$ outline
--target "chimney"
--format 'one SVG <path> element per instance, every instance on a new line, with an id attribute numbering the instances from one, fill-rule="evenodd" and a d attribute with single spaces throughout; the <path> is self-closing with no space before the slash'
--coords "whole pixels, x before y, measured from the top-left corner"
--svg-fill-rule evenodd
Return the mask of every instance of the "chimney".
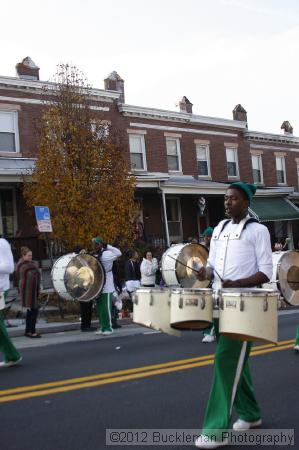
<path id="1" fill-rule="evenodd" d="M 35 64 L 29 56 L 28 56 L 21 61 L 23 62 L 17 63 L 16 68 L 17 74 L 20 79 L 39 80 L 39 72 L 40 68 L 35 65 Z"/>
<path id="2" fill-rule="evenodd" d="M 119 100 L 120 103 L 125 103 L 124 81 L 118 74 L 117 71 L 112 71 L 104 81 L 104 86 L 105 90 L 108 90 L 117 91 L 121 93 Z"/>
<path id="3" fill-rule="evenodd" d="M 179 103 L 180 112 L 192 114 L 192 108 L 193 104 L 190 102 L 186 96 L 183 96 Z"/>
<path id="4" fill-rule="evenodd" d="M 290 123 L 289 121 L 284 121 L 281 126 L 281 130 L 282 129 L 284 130 L 284 134 L 287 135 L 292 136 L 293 134 L 293 128 Z"/>
<path id="5" fill-rule="evenodd" d="M 247 113 L 245 109 L 243 108 L 241 104 L 237 104 L 239 105 L 236 105 L 233 111 L 233 120 L 240 121 L 248 122 L 247 121 Z"/>

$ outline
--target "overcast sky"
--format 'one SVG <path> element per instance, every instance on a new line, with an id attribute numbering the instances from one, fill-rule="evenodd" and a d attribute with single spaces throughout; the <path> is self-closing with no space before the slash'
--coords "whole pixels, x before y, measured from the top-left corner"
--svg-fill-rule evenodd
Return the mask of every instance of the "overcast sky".
<path id="1" fill-rule="evenodd" d="M 53 0 L 47 1 L 25 0 L 15 0 L 1 4 L 1 23 L 0 32 L 1 52 L 0 75 L 15 76 L 15 65 L 28 55 L 40 68 L 40 79 L 49 80 L 54 75 L 58 62 L 71 62 L 84 72 L 90 84 L 96 88 L 103 88 L 103 79 L 115 69 L 125 81 L 126 104 L 178 110 L 177 103 L 185 95 L 193 104 L 193 113 L 215 117 L 232 118 L 233 107 L 239 103 L 247 110 L 249 129 L 281 134 L 280 126 L 284 120 L 289 120 L 294 128 L 294 134 L 299 136 L 299 0 L 72 0 Z"/>

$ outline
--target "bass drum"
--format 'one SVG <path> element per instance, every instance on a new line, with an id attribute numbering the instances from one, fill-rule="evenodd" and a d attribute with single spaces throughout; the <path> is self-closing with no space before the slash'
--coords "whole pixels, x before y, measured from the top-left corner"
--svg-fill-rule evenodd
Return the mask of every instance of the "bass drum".
<path id="1" fill-rule="evenodd" d="M 58 295 L 67 300 L 77 300 L 85 302 L 88 302 L 99 296 L 105 283 L 105 270 L 101 263 L 94 257 L 88 254 L 84 254 L 76 255 L 74 252 L 61 257 L 54 263 L 51 274 L 53 282 L 53 286 Z"/>
<path id="2" fill-rule="evenodd" d="M 195 271 L 206 265 L 208 254 L 207 248 L 200 244 L 177 244 L 171 246 L 162 256 L 161 266 L 162 276 L 164 281 L 167 286 L 180 286 L 184 288 L 207 288 L 210 282 L 209 280 L 201 281 L 198 280 Z"/>
<path id="3" fill-rule="evenodd" d="M 299 306 L 299 252 L 293 251 L 280 252 L 273 252 L 272 255 L 273 268 L 273 272 L 271 280 L 267 283 L 263 284 L 263 288 L 268 289 L 275 289 L 279 290 L 285 301 L 289 304 L 293 306 Z"/>

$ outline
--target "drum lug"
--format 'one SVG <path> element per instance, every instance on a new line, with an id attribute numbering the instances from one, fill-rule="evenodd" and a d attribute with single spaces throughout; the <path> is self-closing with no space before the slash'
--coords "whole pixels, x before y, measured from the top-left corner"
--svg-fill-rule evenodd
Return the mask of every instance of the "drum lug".
<path id="1" fill-rule="evenodd" d="M 154 302 L 154 298 L 153 294 L 150 294 L 150 304 L 149 302 L 150 306 L 152 306 Z"/>
<path id="2" fill-rule="evenodd" d="M 240 311 L 244 311 L 245 303 L 244 305 L 244 301 L 241 297 L 240 304 Z"/>
<path id="3" fill-rule="evenodd" d="M 135 294 L 133 294 L 132 297 L 132 302 L 136 305 L 138 305 L 138 296 Z"/>
<path id="4" fill-rule="evenodd" d="M 264 312 L 268 311 L 268 299 L 266 299 L 268 298 L 264 299 L 263 304 L 263 310 Z"/>
<path id="5" fill-rule="evenodd" d="M 183 297 L 180 297 L 179 300 L 179 308 L 182 309 L 183 307 Z"/>
<path id="6" fill-rule="evenodd" d="M 206 304 L 205 298 L 201 298 L 201 309 L 204 309 Z"/>

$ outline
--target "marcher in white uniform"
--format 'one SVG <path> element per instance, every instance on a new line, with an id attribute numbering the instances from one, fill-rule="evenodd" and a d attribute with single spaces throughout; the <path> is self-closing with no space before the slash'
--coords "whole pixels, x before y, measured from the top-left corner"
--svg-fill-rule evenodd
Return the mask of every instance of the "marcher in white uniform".
<path id="1" fill-rule="evenodd" d="M 225 206 L 226 212 L 232 220 L 220 222 L 214 231 L 211 244 L 207 267 L 199 270 L 199 279 L 214 279 L 213 288 L 217 290 L 221 288 L 235 288 L 256 287 L 268 281 L 272 275 L 272 256 L 270 236 L 266 227 L 258 223 L 250 221 L 248 214 L 248 207 L 256 189 L 254 185 L 240 182 L 236 182 L 229 187 L 225 197 Z M 233 425 L 234 430 L 244 430 L 261 425 L 261 415 L 259 407 L 255 398 L 249 368 L 248 359 L 252 343 L 233 340 L 219 334 L 218 320 L 214 320 L 217 342 L 214 364 L 214 373 L 212 386 L 205 414 L 202 433 L 194 444 L 199 448 L 215 448 L 228 444 L 222 440 L 222 431 L 229 428 L 233 405 L 239 414 L 239 418 Z M 217 274 L 222 278 L 222 284 Z M 216 434 L 217 442 L 213 438 Z"/>
<path id="2" fill-rule="evenodd" d="M 109 335 L 113 333 L 112 322 L 111 318 L 113 293 L 115 289 L 112 269 L 113 267 L 113 262 L 122 254 L 120 250 L 108 244 L 105 244 L 102 238 L 96 236 L 92 241 L 96 251 L 93 254 L 102 264 L 105 270 L 106 280 L 100 295 L 96 300 L 96 309 L 101 327 L 102 328 L 95 333 L 98 334 Z"/>

